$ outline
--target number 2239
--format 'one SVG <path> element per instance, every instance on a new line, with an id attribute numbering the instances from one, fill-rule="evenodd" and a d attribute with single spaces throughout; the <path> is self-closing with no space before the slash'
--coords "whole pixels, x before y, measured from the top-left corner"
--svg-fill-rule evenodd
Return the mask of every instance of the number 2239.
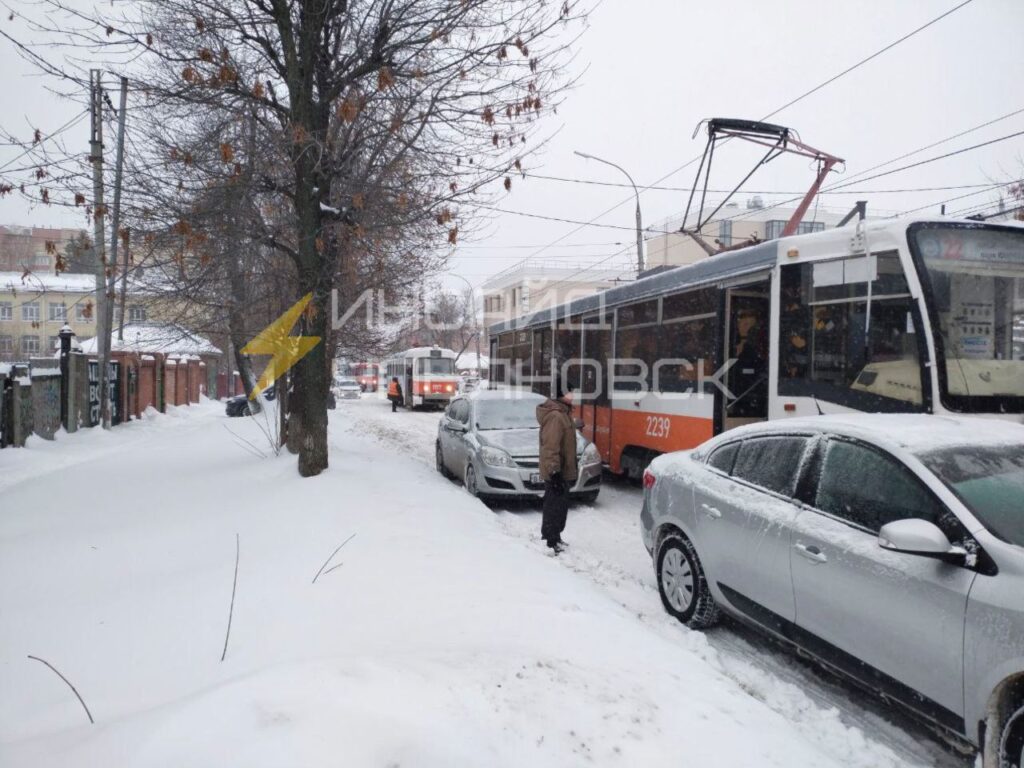
<path id="1" fill-rule="evenodd" d="M 646 416 L 646 432 L 647 436 L 664 438 L 669 436 L 671 423 L 668 417 Z"/>

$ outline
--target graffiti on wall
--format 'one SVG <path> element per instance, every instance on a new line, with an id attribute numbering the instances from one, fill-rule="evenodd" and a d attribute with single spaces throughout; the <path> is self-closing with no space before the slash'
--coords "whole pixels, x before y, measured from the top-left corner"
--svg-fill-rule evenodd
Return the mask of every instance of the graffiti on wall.
<path id="1" fill-rule="evenodd" d="M 90 360 L 88 365 L 89 399 L 88 426 L 92 427 L 98 425 L 101 419 L 100 398 L 100 386 L 99 365 L 98 361 Z M 121 417 L 119 405 L 120 399 L 120 364 L 112 362 L 110 366 L 110 403 L 111 421 L 114 425 L 121 423 Z"/>

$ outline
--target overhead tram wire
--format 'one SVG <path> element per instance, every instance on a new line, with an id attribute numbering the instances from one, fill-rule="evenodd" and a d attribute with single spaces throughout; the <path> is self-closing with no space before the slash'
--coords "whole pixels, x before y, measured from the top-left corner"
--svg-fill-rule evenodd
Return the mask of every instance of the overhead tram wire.
<path id="1" fill-rule="evenodd" d="M 975 0 L 964 0 L 964 1 L 884 47 L 866 57 L 844 70 L 767 114 L 760 121 L 766 120 L 827 86 L 916 35 L 955 12 L 968 5 Z M 697 155 L 675 169 L 655 180 L 652 185 L 657 185 L 697 162 L 703 155 Z M 526 258 L 524 262 L 541 254 L 546 248 L 556 244 L 588 225 L 582 224 Z M 632 201 L 635 197 L 631 196 L 592 218 L 587 224 L 592 223 L 620 207 Z M 646 191 L 648 187 L 642 185 L 640 192 Z"/>

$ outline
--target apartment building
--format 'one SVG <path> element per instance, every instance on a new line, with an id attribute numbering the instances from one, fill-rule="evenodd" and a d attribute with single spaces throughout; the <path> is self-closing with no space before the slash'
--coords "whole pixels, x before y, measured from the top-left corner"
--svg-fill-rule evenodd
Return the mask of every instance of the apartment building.
<path id="1" fill-rule="evenodd" d="M 562 303 L 605 290 L 632 276 L 620 269 L 606 269 L 594 268 L 587 265 L 550 261 L 523 261 L 497 274 L 483 283 L 482 288 L 485 327 L 517 317 L 527 315 Z"/>
<path id="2" fill-rule="evenodd" d="M 22 272 L 26 270 L 42 272 L 56 272 L 58 256 L 67 257 L 67 245 L 84 234 L 81 230 L 64 228 L 25 227 L 20 226 L 9 225 L 0 227 L 0 272 Z"/>
<path id="3" fill-rule="evenodd" d="M 736 246 L 755 238 L 762 241 L 778 238 L 796 208 L 766 205 L 762 198 L 754 196 L 745 203 L 729 202 L 702 228 L 702 234 L 707 241 L 725 248 Z M 707 253 L 692 237 L 678 232 L 683 222 L 680 214 L 650 228 L 663 233 L 646 240 L 646 265 L 648 269 L 692 263 L 706 257 Z M 797 234 L 820 231 L 837 225 L 847 212 L 812 205 L 799 226 Z M 694 227 L 698 218 L 695 212 L 691 211 L 687 224 L 688 229 Z M 705 215 L 710 214 L 717 205 L 705 206 Z"/>

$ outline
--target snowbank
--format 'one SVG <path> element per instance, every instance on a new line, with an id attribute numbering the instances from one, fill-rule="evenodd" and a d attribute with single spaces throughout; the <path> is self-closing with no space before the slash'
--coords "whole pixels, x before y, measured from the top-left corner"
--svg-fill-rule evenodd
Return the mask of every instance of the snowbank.
<path id="1" fill-rule="evenodd" d="M 659 636 L 593 584 L 505 534 L 488 510 L 426 467 L 332 425 L 332 468 L 320 478 L 299 480 L 293 456 L 258 460 L 237 445 L 239 439 L 266 445 L 255 419 L 227 419 L 213 404 L 134 424 L 123 432 L 71 435 L 52 446 L 21 451 L 21 472 L 6 473 L 7 450 L 0 455 L 0 671 L 0 764 L 7 766 L 445 766 L 843 766 L 844 754 L 827 754 L 781 717 L 686 647 Z M 97 720 L 93 726 L 61 679 L 26 655 L 47 659 L 76 685 Z M 238 588 L 226 660 L 221 662 L 234 569 L 236 532 L 240 541 Z M 102 451 L 78 450 L 79 438 L 102 445 Z"/>

